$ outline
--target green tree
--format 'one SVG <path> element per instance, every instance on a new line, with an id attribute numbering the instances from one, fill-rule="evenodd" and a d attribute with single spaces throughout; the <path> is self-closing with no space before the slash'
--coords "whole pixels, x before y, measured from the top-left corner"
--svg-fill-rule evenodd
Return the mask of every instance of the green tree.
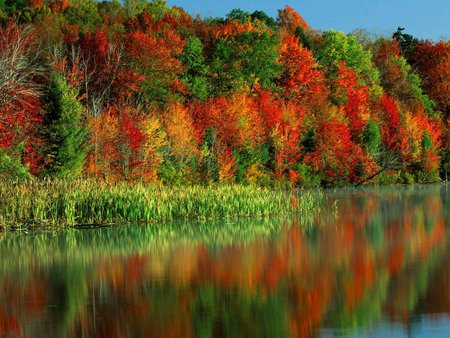
<path id="1" fill-rule="evenodd" d="M 399 54 L 399 46 L 396 41 L 383 39 L 379 39 L 376 43 L 378 46 L 375 51 L 375 63 L 380 73 L 380 78 L 382 87 L 389 95 L 397 98 L 403 102 L 409 102 L 411 107 L 419 103 L 423 106 L 426 112 L 431 116 L 435 115 L 434 108 L 435 104 L 423 91 L 421 87 L 421 81 L 419 76 L 412 68 L 405 58 Z"/>
<path id="2" fill-rule="evenodd" d="M 133 18 L 137 16 L 142 13 L 145 9 L 147 2 L 146 0 L 125 0 L 124 3 L 124 8 L 128 17 L 129 18 Z"/>
<path id="3" fill-rule="evenodd" d="M 207 77 L 209 68 L 206 64 L 204 53 L 203 45 L 201 41 L 198 37 L 192 37 L 187 40 L 186 45 L 183 51 L 183 54 L 181 59 L 185 68 L 183 76 L 183 80 L 187 85 L 192 96 L 200 100 L 204 100 L 209 96 L 211 89 Z"/>
<path id="4" fill-rule="evenodd" d="M 426 182 L 439 181 L 438 165 L 437 163 L 435 168 L 432 164 L 432 159 L 430 159 L 436 152 L 433 142 L 428 131 L 423 134 L 421 142 L 422 152 L 422 163 L 424 178 Z"/>
<path id="5" fill-rule="evenodd" d="M 250 13 L 241 9 L 233 9 L 227 14 L 227 18 L 241 22 L 239 23 L 244 23 L 250 19 Z"/>
<path id="6" fill-rule="evenodd" d="M 278 55 L 276 48 L 278 41 L 275 35 L 272 35 L 267 32 L 261 34 L 254 32 L 247 32 L 228 39 L 219 39 L 212 56 L 211 71 L 214 81 L 214 87 L 216 94 L 220 94 L 243 89 L 247 86 L 251 88 L 257 83 L 264 88 L 273 88 L 275 80 L 281 71 L 281 67 L 278 62 Z"/>
<path id="7" fill-rule="evenodd" d="M 66 9 L 65 14 L 66 19 L 72 24 L 76 24 L 93 29 L 97 27 L 101 24 L 102 20 L 99 13 L 97 6 L 97 2 L 93 0 L 72 0 L 70 6 Z"/>
<path id="8" fill-rule="evenodd" d="M 170 8 L 168 7 L 167 2 L 166 0 L 153 0 L 149 2 L 148 2 L 145 7 L 145 11 L 151 13 L 157 21 L 163 18 L 166 13 L 170 12 Z"/>
<path id="9" fill-rule="evenodd" d="M 409 61 L 415 50 L 415 46 L 418 42 L 418 39 L 414 38 L 412 35 L 404 33 L 405 28 L 398 27 L 397 31 L 393 33 L 393 39 L 397 40 L 399 43 L 401 49 L 402 55 L 404 55 Z"/>
<path id="10" fill-rule="evenodd" d="M 264 22 L 269 28 L 273 29 L 276 27 L 276 23 L 275 19 L 271 17 L 264 12 L 263 11 L 255 10 L 251 15 L 251 19 L 253 20 L 257 19 L 260 21 Z"/>
<path id="11" fill-rule="evenodd" d="M 1 147 L 0 149 L 0 177 L 16 178 L 21 179 L 31 179 L 32 177 L 27 166 L 24 166 L 19 156 L 11 156 L 6 153 Z"/>
<path id="12" fill-rule="evenodd" d="M 298 26 L 296 29 L 295 34 L 299 39 L 299 42 L 306 48 L 310 50 L 313 50 L 313 43 L 309 35 L 305 33 L 305 31 L 302 26 Z"/>
<path id="13" fill-rule="evenodd" d="M 369 85 L 371 93 L 377 96 L 382 94 L 382 89 L 380 85 L 380 76 L 378 71 L 374 65 L 372 59 L 372 54 L 369 50 L 364 50 L 363 46 L 357 41 L 356 37 L 347 35 L 342 32 L 331 30 L 323 33 L 323 42 L 316 52 L 316 56 L 319 62 L 328 68 L 331 78 L 335 75 L 340 61 L 345 61 L 347 66 L 356 72 L 360 80 L 362 85 Z"/>
<path id="14" fill-rule="evenodd" d="M 9 15 L 11 16 L 27 7 L 28 7 L 28 1 L 26 0 L 0 0 L 0 11 L 3 10 Z"/>
<path id="15" fill-rule="evenodd" d="M 83 109 L 81 104 L 77 98 L 77 90 L 71 88 L 62 74 L 57 73 L 52 75 L 49 91 L 49 97 L 50 109 L 49 116 L 50 122 L 48 139 L 51 145 L 51 155 L 53 156 L 52 173 L 58 176 L 65 177 L 69 176 L 74 177 L 81 174 L 84 160 L 87 152 L 87 145 L 86 141 L 87 133 L 82 121 L 83 113 Z"/>
<path id="16" fill-rule="evenodd" d="M 380 149 L 381 141 L 381 135 L 378 123 L 371 119 L 367 122 L 367 123 L 364 129 L 362 139 L 363 144 L 365 148 L 372 156 L 376 156 L 378 153 Z"/>
<path id="17" fill-rule="evenodd" d="M 405 78 L 407 84 L 404 88 L 403 92 L 399 91 L 396 93 L 400 99 L 414 99 L 421 103 L 425 110 L 430 116 L 434 116 L 435 114 L 434 108 L 435 104 L 423 91 L 421 87 L 421 81 L 419 76 L 413 71 L 411 66 L 407 62 L 407 61 L 404 57 L 393 58 L 393 62 L 397 65 L 401 73 Z"/>

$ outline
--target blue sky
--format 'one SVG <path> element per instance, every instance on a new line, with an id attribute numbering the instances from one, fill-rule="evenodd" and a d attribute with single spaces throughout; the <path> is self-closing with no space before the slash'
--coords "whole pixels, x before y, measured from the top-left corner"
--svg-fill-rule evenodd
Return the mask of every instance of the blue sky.
<path id="1" fill-rule="evenodd" d="M 419 38 L 424 38 L 438 40 L 442 38 L 450 40 L 450 0 L 300 0 L 268 1 L 246 0 L 168 0 L 169 5 L 182 7 L 191 14 L 199 14 L 203 16 L 225 16 L 231 9 L 240 8 L 251 12 L 257 9 L 265 11 L 269 15 L 276 17 L 278 9 L 288 4 L 301 14 L 308 23 L 315 29 L 327 30 L 332 28 L 343 31 L 348 33 L 357 28 L 363 28 L 377 34 L 390 35 L 398 26 L 405 27 L 407 32 Z"/>

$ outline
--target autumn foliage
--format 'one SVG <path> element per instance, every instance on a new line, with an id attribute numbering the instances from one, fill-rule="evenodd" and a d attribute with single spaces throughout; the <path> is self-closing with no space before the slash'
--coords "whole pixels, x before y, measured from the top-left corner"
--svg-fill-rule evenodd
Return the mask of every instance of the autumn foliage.
<path id="1" fill-rule="evenodd" d="M 53 169 L 66 156 L 64 148 L 83 156 L 81 174 L 105 179 L 171 183 L 242 182 L 288 186 L 330 185 L 350 183 L 361 184 L 378 178 L 378 182 L 431 181 L 444 177 L 450 167 L 448 145 L 448 113 L 450 105 L 450 50 L 448 42 L 417 41 L 407 55 L 399 40 L 386 38 L 360 43 L 357 37 L 333 31 L 315 32 L 290 5 L 280 10 L 276 21 L 260 11 L 251 14 L 241 10 L 233 10 L 226 19 L 194 19 L 183 10 L 158 1 L 143 3 L 98 3 L 88 0 L 84 2 L 50 1 L 33 1 L 9 15 L 17 20 L 3 19 L 0 37 L 0 152 L 11 161 L 22 164 L 22 169 L 41 176 L 52 175 Z M 75 115 L 67 117 L 84 135 L 71 134 L 78 143 L 69 147 L 63 140 L 66 127 L 52 128 L 60 121 L 51 103 L 67 100 L 62 91 L 59 98 L 50 97 L 51 80 L 58 73 L 80 106 Z M 0 167 L 0 175 L 11 175 L 11 170 L 5 171 Z M 24 18 L 25 9 L 34 15 Z"/>

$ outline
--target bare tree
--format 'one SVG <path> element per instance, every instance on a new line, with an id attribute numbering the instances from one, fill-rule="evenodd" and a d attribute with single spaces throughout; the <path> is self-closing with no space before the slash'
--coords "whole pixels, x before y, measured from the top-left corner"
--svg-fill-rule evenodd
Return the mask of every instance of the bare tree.
<path id="1" fill-rule="evenodd" d="M 0 123 L 7 125 L 9 121 L 14 120 L 14 114 L 19 114 L 25 109 L 30 108 L 40 97 L 42 93 L 42 87 L 36 79 L 43 75 L 42 69 L 37 62 L 40 56 L 40 49 L 35 39 L 30 26 L 20 27 L 11 21 L 5 28 L 1 29 L 0 38 Z M 5 114 L 6 107 L 9 107 L 8 114 Z"/>

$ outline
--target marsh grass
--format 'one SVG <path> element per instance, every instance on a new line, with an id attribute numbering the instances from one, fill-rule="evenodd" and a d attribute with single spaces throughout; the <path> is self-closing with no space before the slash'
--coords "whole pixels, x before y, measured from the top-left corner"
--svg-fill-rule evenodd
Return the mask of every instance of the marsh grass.
<path id="1" fill-rule="evenodd" d="M 297 213 L 301 216 L 311 215 L 320 209 L 323 195 L 318 192 L 295 190 L 284 191 L 252 186 L 230 185 L 176 187 L 142 184 L 116 183 L 112 184 L 90 180 L 37 180 L 35 181 L 0 181 L 0 227 L 21 227 L 29 225 L 50 226 L 68 226 L 102 224 L 136 224 L 166 222 L 177 220 L 207 220 L 228 218 L 257 217 Z"/>

